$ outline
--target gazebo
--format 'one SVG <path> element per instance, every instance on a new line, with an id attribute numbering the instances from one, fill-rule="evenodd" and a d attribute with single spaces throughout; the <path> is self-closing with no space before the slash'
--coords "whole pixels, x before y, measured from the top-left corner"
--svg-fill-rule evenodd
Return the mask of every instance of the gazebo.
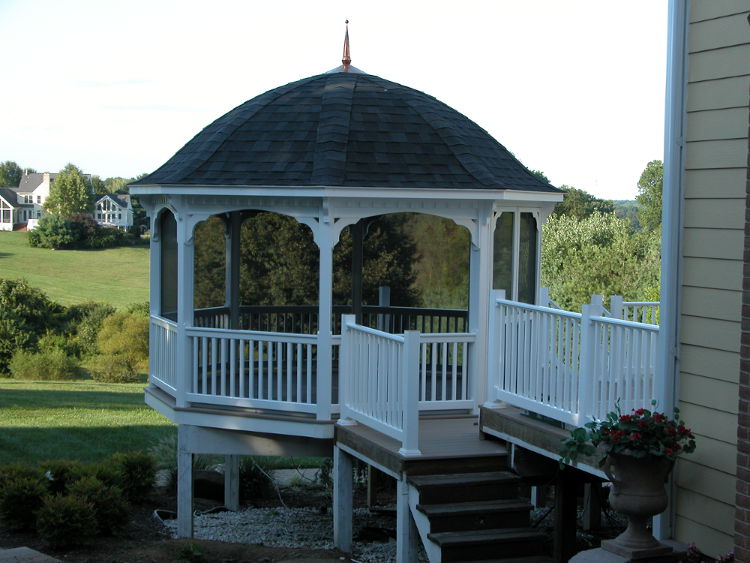
<path id="1" fill-rule="evenodd" d="M 151 217 L 150 369 L 145 401 L 179 425 L 180 531 L 190 536 L 189 462 L 193 453 L 236 455 L 330 454 L 336 421 L 346 406 L 341 394 L 344 363 L 339 361 L 343 312 L 354 314 L 353 320 L 378 333 L 417 330 L 419 373 L 398 372 L 399 379 L 410 378 L 419 399 L 411 404 L 409 416 L 429 411 L 476 413 L 488 396 L 486 373 L 489 347 L 491 289 L 505 289 L 509 298 L 535 303 L 539 292 L 540 228 L 563 193 L 528 171 L 512 154 L 473 121 L 427 94 L 364 72 L 352 67 L 346 38 L 343 64 L 332 71 L 287 84 L 252 98 L 207 126 L 155 172 L 130 185 Z M 470 242 L 468 311 L 439 311 L 361 303 L 361 247 L 367 221 L 376 216 L 405 212 L 428 214 L 451 220 L 468 231 Z M 240 302 L 240 235 L 242 222 L 252 210 L 283 214 L 310 228 L 319 254 L 318 302 L 305 307 L 275 307 Z M 222 307 L 195 308 L 194 287 L 202 272 L 195 269 L 196 226 L 214 216 L 222 220 L 226 234 L 225 301 Z M 353 244 L 352 307 L 333 307 L 333 249 L 345 227 L 351 227 Z M 419 453 L 404 442 L 404 455 Z"/>

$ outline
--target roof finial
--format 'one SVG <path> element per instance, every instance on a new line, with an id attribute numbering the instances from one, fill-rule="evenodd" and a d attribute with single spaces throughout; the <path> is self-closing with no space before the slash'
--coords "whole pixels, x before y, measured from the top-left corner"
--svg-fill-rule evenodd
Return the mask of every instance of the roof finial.
<path id="1" fill-rule="evenodd" d="M 343 51 L 343 55 L 342 62 L 344 71 L 348 71 L 351 64 L 350 49 L 349 40 L 348 27 L 349 19 L 345 20 L 346 28 L 344 44 Z"/>

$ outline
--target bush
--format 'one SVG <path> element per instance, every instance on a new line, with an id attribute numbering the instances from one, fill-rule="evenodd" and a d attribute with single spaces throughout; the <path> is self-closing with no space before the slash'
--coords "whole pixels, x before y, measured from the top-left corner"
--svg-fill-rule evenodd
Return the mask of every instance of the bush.
<path id="1" fill-rule="evenodd" d="M 25 462 L 8 464 L 0 467 L 0 496 L 1 496 L 6 482 L 19 478 L 30 478 L 42 482 L 44 477 L 43 472 L 40 468 L 32 467 Z"/>
<path id="2" fill-rule="evenodd" d="M 49 492 L 53 494 L 63 493 L 67 493 L 73 484 L 90 474 L 90 470 L 81 462 L 72 460 L 50 460 L 42 463 L 40 469 L 44 474 Z"/>
<path id="3" fill-rule="evenodd" d="M 38 535 L 45 540 L 54 548 L 63 548 L 78 544 L 84 539 L 93 535 L 96 528 L 96 524 L 93 505 L 81 497 L 71 495 L 65 496 L 58 495 L 45 498 L 38 514 L 36 523 Z"/>
<path id="4" fill-rule="evenodd" d="M 55 249 L 72 249 L 76 248 L 93 249 L 108 248 L 118 246 L 126 242 L 126 234 L 114 228 L 100 226 L 91 216 L 84 214 L 75 214 L 67 216 L 53 213 L 47 213 L 40 218 L 37 228 L 29 232 L 29 245 L 36 247 Z"/>
<path id="5" fill-rule="evenodd" d="M 117 487 L 108 485 L 93 477 L 89 476 L 78 480 L 69 487 L 69 495 L 82 499 L 92 505 L 96 524 L 96 534 L 109 535 L 126 524 L 128 520 L 128 505 L 121 490 Z"/>
<path id="6" fill-rule="evenodd" d="M 60 215 L 50 213 L 42 216 L 36 228 L 29 232 L 29 244 L 33 247 L 37 247 L 53 249 L 66 249 L 73 248 L 77 245 L 80 234 L 80 229 L 69 219 Z"/>
<path id="7" fill-rule="evenodd" d="M 9 526 L 25 530 L 30 530 L 34 528 L 38 511 L 42 505 L 43 499 L 48 493 L 47 488 L 40 478 L 19 476 L 5 480 L 0 495 L 0 516 Z"/>
<path id="8" fill-rule="evenodd" d="M 270 497 L 273 493 L 273 485 L 266 471 L 255 457 L 245 457 L 241 460 L 239 479 L 240 499 L 244 504 L 256 499 L 262 499 Z"/>
<path id="9" fill-rule="evenodd" d="M 62 350 L 58 348 L 46 349 L 39 352 L 28 352 L 20 349 L 11 357 L 9 368 L 12 376 L 19 379 L 36 380 L 69 380 L 77 377 L 77 363 L 75 359 L 69 356 Z"/>
<path id="10" fill-rule="evenodd" d="M 8 365 L 13 354 L 20 349 L 35 351 L 39 337 L 49 330 L 56 327 L 59 322 L 63 308 L 49 299 L 43 292 L 30 286 L 23 280 L 0 279 L 0 374 L 8 374 Z"/>
<path id="11" fill-rule="evenodd" d="M 89 356 L 97 353 L 97 337 L 104 320 L 111 315 L 116 312 L 116 308 L 106 303 L 89 302 L 69 308 L 69 323 L 76 325 L 76 340 L 82 355 Z"/>
<path id="12" fill-rule="evenodd" d="M 133 502 L 141 500 L 153 489 L 156 475 L 156 463 L 154 457 L 142 452 L 137 451 L 113 454 L 106 462 L 116 470 L 119 482 L 113 483 L 119 487 L 127 499 Z"/>
<path id="13" fill-rule="evenodd" d="M 97 345 L 100 353 L 92 363 L 92 377 L 99 381 L 116 382 L 140 380 L 139 373 L 146 370 L 148 357 L 148 318 L 140 315 L 119 312 L 111 315 L 102 322 L 102 326 L 97 338 Z"/>

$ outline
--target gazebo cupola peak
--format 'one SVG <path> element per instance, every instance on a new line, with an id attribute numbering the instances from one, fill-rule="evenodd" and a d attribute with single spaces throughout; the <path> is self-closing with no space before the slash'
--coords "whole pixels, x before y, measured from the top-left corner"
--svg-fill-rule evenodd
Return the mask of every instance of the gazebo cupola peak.
<path id="1" fill-rule="evenodd" d="M 533 175 L 491 136 L 472 121 L 427 94 L 352 68 L 347 41 L 341 68 L 273 89 L 235 108 L 205 128 L 156 171 L 131 185 L 151 216 L 151 354 L 149 403 L 176 422 L 226 428 L 227 418 L 207 409 L 244 414 L 231 419 L 232 429 L 321 438 L 333 436 L 329 423 L 339 414 L 339 378 L 340 312 L 354 312 L 361 323 L 398 332 L 416 327 L 422 331 L 421 352 L 426 371 L 421 374 L 420 410 L 474 410 L 487 396 L 486 386 L 474 375 L 486 369 L 489 323 L 489 298 L 494 279 L 513 297 L 534 301 L 538 285 L 539 238 L 537 231 L 562 193 Z M 359 263 L 365 221 L 376 216 L 403 212 L 427 213 L 448 219 L 468 229 L 471 241 L 469 311 L 432 311 L 366 306 L 361 303 L 361 271 L 353 267 L 351 308 L 333 307 L 333 250 L 344 228 L 351 227 L 355 265 Z M 318 304 L 293 311 L 240 305 L 239 296 L 240 232 L 243 216 L 249 210 L 274 212 L 289 216 L 310 228 L 319 253 Z M 194 310 L 195 226 L 214 215 L 223 218 L 226 228 L 226 306 L 204 311 Z M 430 334 L 426 318 L 443 319 Z M 294 317 L 294 331 L 277 323 Z M 504 253 L 502 268 L 495 259 Z M 456 321 L 447 330 L 447 318 Z"/>

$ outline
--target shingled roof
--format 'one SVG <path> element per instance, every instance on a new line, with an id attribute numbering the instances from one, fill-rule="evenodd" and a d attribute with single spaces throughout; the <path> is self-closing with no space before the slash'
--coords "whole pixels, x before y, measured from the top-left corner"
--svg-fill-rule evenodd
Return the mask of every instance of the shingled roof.
<path id="1" fill-rule="evenodd" d="M 304 79 L 269 91 L 240 105 L 205 128 L 156 171 L 131 185 L 314 186 L 339 186 L 354 187 L 503 189 L 559 192 L 555 188 L 535 177 L 499 143 L 471 120 L 429 95 L 405 86 L 363 73 L 333 72 Z"/>

